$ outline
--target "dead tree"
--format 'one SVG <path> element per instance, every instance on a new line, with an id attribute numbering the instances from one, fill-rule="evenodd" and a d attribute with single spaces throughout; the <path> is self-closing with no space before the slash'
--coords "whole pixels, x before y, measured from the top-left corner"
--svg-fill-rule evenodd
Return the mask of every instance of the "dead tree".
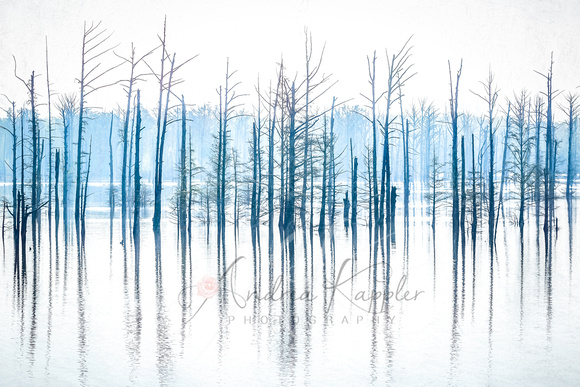
<path id="1" fill-rule="evenodd" d="M 127 198 L 127 185 L 128 181 L 127 172 L 130 171 L 130 166 L 127 165 L 127 159 L 131 153 L 131 151 L 127 152 L 128 140 L 129 120 L 131 108 L 131 102 L 133 91 L 133 87 L 138 81 L 142 80 L 143 75 L 135 72 L 137 65 L 155 50 L 155 48 L 139 58 L 135 58 L 135 49 L 132 43 L 131 46 L 131 52 L 128 58 L 115 54 L 118 57 L 123 60 L 123 63 L 127 63 L 131 66 L 129 79 L 122 81 L 127 84 L 124 86 L 127 96 L 127 105 L 124 118 L 122 135 L 123 149 L 123 153 L 121 175 L 121 213 L 122 235 L 123 239 L 125 238 L 126 230 L 127 208 L 128 199 Z"/>
<path id="2" fill-rule="evenodd" d="M 114 216 L 115 205 L 114 196 L 114 175 L 113 152 L 112 140 L 113 126 L 113 120 L 114 116 L 112 111 L 111 113 L 111 118 L 109 136 L 109 175 L 110 179 L 109 184 L 109 194 L 110 218 L 111 223 Z"/>
<path id="3" fill-rule="evenodd" d="M 352 144 L 352 139 L 350 140 L 351 160 L 351 196 L 352 200 L 351 211 L 351 223 L 353 228 L 355 228 L 357 224 L 357 209 L 358 191 L 357 187 L 358 177 L 358 157 L 353 157 Z"/>
<path id="4" fill-rule="evenodd" d="M 219 123 L 217 154 L 218 157 L 216 175 L 217 179 L 217 194 L 216 199 L 218 227 L 218 243 L 225 244 L 226 205 L 227 167 L 230 157 L 228 151 L 228 141 L 230 134 L 230 129 L 228 125 L 234 119 L 244 115 L 236 110 L 240 107 L 239 98 L 244 96 L 244 94 L 237 94 L 237 88 L 240 83 L 238 82 L 232 84 L 232 78 L 237 71 L 229 72 L 229 58 L 226 63 L 225 86 L 218 89 L 218 93 L 220 100 Z"/>
<path id="5" fill-rule="evenodd" d="M 17 75 L 17 67 L 15 57 L 13 57 L 14 61 L 14 76 L 23 83 L 27 90 L 29 95 L 29 101 L 31 108 L 31 116 L 32 158 L 31 169 L 32 167 L 31 178 L 31 208 L 39 208 L 40 188 L 40 170 L 39 165 L 41 158 L 41 151 L 39 141 L 40 140 L 36 107 L 37 108 L 35 86 L 35 72 L 33 71 L 29 81 L 26 81 Z M 34 245 L 36 247 L 36 237 L 40 224 L 37 210 L 30 213 L 32 217 L 32 230 Z"/>
<path id="6" fill-rule="evenodd" d="M 53 128 L 52 130 L 51 99 L 51 93 L 49 77 L 48 43 L 46 36 L 46 67 L 47 91 L 48 119 L 48 153 L 49 157 L 48 168 L 49 173 L 48 182 L 48 214 L 49 236 L 51 232 L 52 216 L 52 151 L 53 140 L 52 137 Z"/>
<path id="7" fill-rule="evenodd" d="M 11 166 L 12 176 L 12 207 L 13 225 L 15 249 L 16 255 L 18 251 L 17 241 L 18 237 L 18 231 L 16 225 L 18 221 L 17 216 L 17 176 L 17 153 L 18 135 L 16 125 L 16 119 L 15 102 L 9 100 L 11 105 L 11 109 L 6 110 L 12 128 L 7 128 L 1 125 L 0 128 L 5 130 L 9 134 L 12 139 L 12 162 Z"/>
<path id="8" fill-rule="evenodd" d="M 85 105 L 87 97 L 98 90 L 117 84 L 119 81 L 110 82 L 97 85 L 97 81 L 101 80 L 104 76 L 120 66 L 123 63 L 120 63 L 102 70 L 100 59 L 107 53 L 116 47 L 103 48 L 108 44 L 109 39 L 113 34 L 107 34 L 106 29 L 100 28 L 101 22 L 96 24 L 92 23 L 88 28 L 85 21 L 83 36 L 81 62 L 81 75 L 78 81 L 80 85 L 79 108 L 79 121 L 77 141 L 76 189 L 75 196 L 75 223 L 78 230 L 81 212 L 81 207 L 83 199 L 81 195 L 82 176 L 82 147 L 86 116 L 87 111 Z"/>
<path id="9" fill-rule="evenodd" d="M 165 140 L 168 123 L 169 102 L 173 87 L 184 81 L 174 78 L 175 73 L 186 64 L 193 60 L 196 56 L 189 58 L 179 65 L 176 65 L 175 59 L 176 55 L 175 53 L 170 57 L 166 48 L 166 18 L 164 21 L 163 36 L 159 37 L 161 50 L 161 70 L 157 74 L 148 63 L 144 61 L 159 82 L 159 95 L 157 115 L 157 131 L 155 153 L 154 203 L 153 228 L 155 232 L 160 231 L 161 217 L 161 195 L 163 180 L 163 159 Z M 167 61 L 170 67 L 169 71 L 165 72 L 165 65 Z M 163 107 L 163 99 L 165 96 L 165 107 Z"/>
<path id="10" fill-rule="evenodd" d="M 453 257 L 454 263 L 458 256 L 459 228 L 459 204 L 458 169 L 458 160 L 457 156 L 458 140 L 458 96 L 459 84 L 462 68 L 462 59 L 456 76 L 455 91 L 454 93 L 453 84 L 450 62 L 448 62 L 449 67 L 450 87 L 450 108 L 452 137 L 452 151 L 451 153 L 452 169 L 451 173 L 452 177 L 452 219 L 453 241 Z"/>
<path id="11" fill-rule="evenodd" d="M 330 119 L 330 132 L 328 148 L 329 157 L 328 160 L 328 176 L 329 180 L 328 185 L 328 208 L 329 226 L 334 227 L 336 200 L 336 170 L 335 147 L 336 139 L 334 133 L 334 111 L 336 98 L 333 97 L 331 114 Z"/>
<path id="12" fill-rule="evenodd" d="M 56 236 L 58 239 L 58 227 L 60 219 L 59 188 L 60 163 L 60 150 L 56 148 L 55 157 L 55 167 L 54 165 L 55 173 L 54 198 L 55 222 Z"/>
<path id="13" fill-rule="evenodd" d="M 322 183 L 321 194 L 322 192 L 319 220 L 318 230 L 319 234 L 324 234 L 325 230 L 326 205 L 327 197 L 327 178 L 328 156 L 329 140 L 327 134 L 327 120 L 325 115 L 324 117 L 324 128 L 321 148 L 322 148 L 323 159 L 322 168 L 323 173 L 322 178 Z"/>
<path id="14" fill-rule="evenodd" d="M 578 102 L 579 94 L 569 92 L 565 97 L 565 105 L 560 106 L 561 110 L 566 114 L 566 124 L 568 127 L 568 149 L 567 166 L 566 189 L 566 197 L 569 202 L 572 197 L 572 187 L 574 183 L 574 179 L 576 172 L 574 167 L 575 163 L 575 154 L 573 147 L 575 136 L 575 129 L 574 125 L 578 116 L 578 111 L 579 107 Z"/>
<path id="15" fill-rule="evenodd" d="M 503 218 L 503 194 L 504 184 L 506 172 L 506 167 L 507 151 L 509 147 L 510 125 L 510 120 L 511 102 L 508 101 L 508 109 L 506 115 L 506 128 L 504 140 L 504 150 L 502 160 L 502 171 L 500 181 L 500 189 L 499 193 L 498 202 L 497 214 L 495 222 L 494 239 L 494 244 L 497 237 L 497 229 L 499 220 L 500 210 Z"/>
<path id="16" fill-rule="evenodd" d="M 274 101 L 272 111 L 270 118 L 268 133 L 268 212 L 269 234 L 269 251 L 272 252 L 273 246 L 273 237 L 274 211 L 274 153 L 275 147 L 274 137 L 276 124 L 277 110 L 280 91 L 281 93 L 280 87 L 282 86 L 283 68 L 283 64 L 281 61 L 278 75 L 278 79 L 276 87 L 276 92 L 274 96 Z M 271 99 L 271 89 L 270 91 L 270 101 Z"/>
<path id="17" fill-rule="evenodd" d="M 85 175 L 85 180 L 84 187 L 82 190 L 83 195 L 82 196 L 81 211 L 81 215 L 80 219 L 81 223 L 81 239 L 84 243 L 86 227 L 86 212 L 88 193 L 88 187 L 90 172 L 92 152 L 92 137 L 89 143 L 89 145 L 87 168 Z"/>
<path id="18" fill-rule="evenodd" d="M 315 94 L 316 90 L 321 88 L 330 78 L 330 75 L 322 75 L 321 81 L 315 81 L 316 77 L 320 70 L 324 56 L 325 46 L 323 46 L 318 62 L 315 66 L 311 66 L 313 52 L 312 35 L 305 31 L 306 38 L 305 41 L 305 57 L 306 69 L 305 90 L 304 96 L 305 100 L 304 106 L 296 110 L 304 111 L 304 122 L 302 126 L 304 146 L 303 155 L 303 177 L 300 210 L 300 216 L 303 228 L 306 223 L 306 208 L 308 177 L 313 174 L 312 168 L 308 174 L 308 162 L 311 151 L 311 144 L 312 140 L 310 130 L 314 122 L 316 122 L 316 116 L 313 121 L 310 111 L 311 104 L 326 92 L 329 88 L 324 89 L 320 93 Z M 294 99 L 302 100 L 302 95 Z M 311 212 L 311 224 L 313 214 Z"/>
<path id="19" fill-rule="evenodd" d="M 489 240 L 490 245 L 494 239 L 495 209 L 495 195 L 494 172 L 494 160 L 495 156 L 494 139 L 496 129 L 494 126 L 494 112 L 499 92 L 494 83 L 494 76 L 490 69 L 487 80 L 484 82 L 480 82 L 483 86 L 484 90 L 484 94 L 481 95 L 472 91 L 472 93 L 482 99 L 487 104 L 488 114 L 489 154 L 489 174 L 488 187 L 489 191 L 488 196 L 489 204 L 488 208 Z"/>
<path id="20" fill-rule="evenodd" d="M 519 208 L 518 225 L 523 232 L 525 205 L 529 197 L 529 189 L 531 186 L 534 170 L 528 162 L 535 138 L 530 132 L 529 123 L 526 123 L 526 119 L 529 114 L 529 95 L 524 89 L 519 95 L 515 95 L 514 102 L 511 106 L 513 114 L 512 122 L 516 129 L 510 133 L 510 138 L 511 142 L 508 145 L 513 160 L 510 164 L 511 176 L 511 180 L 516 184 L 516 194 L 519 204 Z"/>
<path id="21" fill-rule="evenodd" d="M 460 219 L 460 228 L 462 240 L 462 248 L 466 247 L 465 246 L 465 227 L 466 205 L 466 195 L 465 176 L 466 178 L 465 147 L 464 137 L 462 134 L 461 139 L 461 186 Z"/>
<path id="22" fill-rule="evenodd" d="M 471 137 L 472 157 L 472 190 L 471 194 L 472 204 L 472 223 L 471 227 L 472 235 L 472 240 L 475 247 L 475 243 L 477 235 L 477 224 L 478 220 L 477 205 L 477 187 L 476 189 L 477 181 L 477 172 L 475 160 L 475 138 L 473 132 Z"/>
<path id="23" fill-rule="evenodd" d="M 141 126 L 141 117 L 140 94 L 140 90 L 137 90 L 136 120 L 135 131 L 135 159 L 134 182 L 134 210 L 133 233 L 133 238 L 137 247 L 140 241 L 140 217 L 141 195 L 141 186 L 140 163 L 140 152 Z"/>
<path id="24" fill-rule="evenodd" d="M 360 95 L 368 101 L 368 105 L 366 107 L 371 110 L 371 117 L 363 116 L 371 123 L 372 135 L 371 147 L 368 151 L 372 153 L 369 161 L 370 167 L 369 172 L 371 176 L 370 183 L 372 187 L 372 192 L 369 192 L 372 208 L 369 208 L 369 224 L 372 229 L 373 220 L 377 221 L 379 215 L 378 212 L 379 202 L 377 175 L 377 102 L 384 94 L 384 93 L 377 96 L 376 85 L 376 51 L 374 51 L 372 61 L 367 55 L 367 63 L 369 78 L 368 82 L 371 88 L 371 97 L 366 96 L 361 93 Z"/>
<path id="25" fill-rule="evenodd" d="M 544 199 L 544 231 L 551 230 L 554 210 L 555 188 L 556 149 L 556 143 L 554 134 L 552 105 L 554 97 L 559 93 L 553 90 L 553 54 L 552 52 L 550 66 L 546 75 L 535 71 L 546 80 L 547 86 L 546 92 L 541 92 L 546 98 L 546 110 L 545 114 L 546 120 L 546 152 L 544 174 L 544 184 L 545 188 Z"/>
<path id="26" fill-rule="evenodd" d="M 391 220 L 391 207 L 387 204 L 391 203 L 391 186 L 390 147 L 389 133 L 391 124 L 396 117 L 391 118 L 390 114 L 390 110 L 393 104 L 397 103 L 402 98 L 402 94 L 401 90 L 409 79 L 410 79 L 417 73 L 411 73 L 413 65 L 408 63 L 411 56 L 411 51 L 413 47 L 409 45 L 412 35 L 406 42 L 398 53 L 394 54 L 390 57 L 387 50 L 387 88 L 385 92 L 387 103 L 384 124 L 381 125 L 384 132 L 383 149 L 383 155 L 381 173 L 381 182 L 379 206 L 378 224 L 382 225 L 384 219 Z M 387 221 L 387 234 L 390 238 L 390 223 Z"/>
<path id="27" fill-rule="evenodd" d="M 541 97 L 537 97 L 534 104 L 535 106 L 534 112 L 535 136 L 535 157 L 534 170 L 535 174 L 534 179 L 534 199 L 536 210 L 536 220 L 537 226 L 539 226 L 540 206 L 541 200 L 540 187 L 542 176 L 542 168 L 540 164 L 541 157 L 540 140 L 540 135 L 542 123 L 543 111 L 543 101 Z"/>
<path id="28" fill-rule="evenodd" d="M 290 94 L 286 100 L 286 107 L 288 111 L 289 120 L 288 135 L 288 193 L 286 199 L 285 207 L 284 226 L 286 238 L 293 238 L 295 226 L 294 222 L 295 214 L 295 194 L 296 172 L 296 139 L 297 135 L 296 112 L 296 94 L 295 83 L 293 82 L 289 89 L 290 89 Z M 293 248 L 293 241 L 291 245 Z"/>
<path id="29" fill-rule="evenodd" d="M 77 111 L 76 104 L 77 102 L 75 96 L 71 94 L 72 95 L 60 95 L 57 107 L 63 128 L 63 180 L 63 195 L 62 199 L 63 213 L 63 218 L 65 226 L 65 232 L 68 228 L 68 217 L 69 213 L 68 208 L 69 201 L 70 169 L 70 149 L 72 146 L 70 131 L 73 123 L 74 117 Z"/>

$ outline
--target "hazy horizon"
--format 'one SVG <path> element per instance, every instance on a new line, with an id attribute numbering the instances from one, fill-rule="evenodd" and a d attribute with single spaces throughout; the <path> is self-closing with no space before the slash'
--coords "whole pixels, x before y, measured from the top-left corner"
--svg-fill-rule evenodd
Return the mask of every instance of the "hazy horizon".
<path id="1" fill-rule="evenodd" d="M 177 54 L 177 63 L 198 54 L 178 75 L 186 81 L 175 89 L 176 94 L 184 94 L 187 103 L 199 105 L 219 102 L 215 90 L 223 82 L 227 57 L 232 69 L 236 70 L 241 92 L 250 94 L 243 102 L 247 110 L 257 101 L 254 90 L 259 76 L 263 88 L 275 77 L 276 64 L 283 57 L 288 74 L 304 74 L 304 31 L 306 27 L 313 35 L 315 58 L 326 47 L 322 72 L 331 73 L 338 84 L 318 103 L 327 107 L 335 94 L 339 100 L 353 99 L 350 104 L 365 104 L 359 94 L 368 92 L 366 56 L 377 52 L 377 74 L 379 89 L 384 89 L 386 68 L 385 48 L 394 53 L 412 35 L 412 59 L 417 75 L 406 86 L 404 104 L 423 97 L 433 101 L 442 112 L 447 106 L 449 87 L 448 59 L 454 73 L 463 58 L 463 72 L 460 84 L 459 109 L 479 114 L 486 108 L 469 90 L 479 90 L 490 69 L 495 73 L 501 105 L 524 87 L 534 95 L 545 88 L 545 80 L 533 71 L 547 72 L 551 55 L 554 51 L 554 89 L 571 90 L 580 85 L 577 65 L 580 61 L 580 47 L 573 41 L 580 33 L 579 10 L 572 1 L 558 1 L 551 4 L 538 1 L 435 1 L 431 2 L 327 1 L 218 1 L 181 5 L 177 2 L 132 1 L 117 3 L 109 1 L 79 3 L 60 0 L 51 2 L 4 2 L 0 20 L 0 74 L 0 92 L 22 105 L 27 100 L 26 89 L 14 76 L 13 54 L 17 60 L 19 77 L 28 78 L 33 70 L 38 76 L 39 103 L 46 103 L 45 35 L 48 39 L 50 76 L 53 93 L 78 92 L 78 85 L 73 81 L 80 76 L 80 62 L 83 22 L 102 21 L 102 26 L 114 34 L 109 41 L 119 55 L 127 56 L 133 41 L 139 56 L 157 45 L 157 35 L 162 32 L 164 14 L 167 18 L 168 50 Z M 109 109 L 124 105 L 124 92 L 118 85 L 90 95 L 87 105 Z M 140 85 L 144 106 L 154 109 L 158 96 L 156 82 L 152 79 Z M 128 66 L 122 66 L 110 76 L 115 79 L 128 77 Z M 112 54 L 107 56 L 102 66 L 116 64 L 119 59 Z M 159 62 L 158 53 L 149 57 L 149 63 L 155 70 Z M 141 72 L 149 71 L 144 65 Z"/>

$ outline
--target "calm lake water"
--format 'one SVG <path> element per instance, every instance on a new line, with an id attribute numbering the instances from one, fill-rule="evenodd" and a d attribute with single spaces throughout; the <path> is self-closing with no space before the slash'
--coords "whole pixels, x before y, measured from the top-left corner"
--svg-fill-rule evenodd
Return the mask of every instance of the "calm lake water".
<path id="1" fill-rule="evenodd" d="M 242 225 L 236 242 L 233 228 L 227 228 L 226 276 L 218 258 L 214 225 L 208 240 L 204 226 L 193 226 L 191 249 L 181 250 L 174 224 L 166 220 L 162 225 L 161 248 L 157 255 L 149 218 L 142 222 L 140 260 L 136 262 L 133 245 L 120 243 L 120 220 L 114 220 L 112 238 L 105 212 L 93 211 L 88 215 L 85 253 L 79 255 L 75 238 L 50 242 L 45 227 L 34 265 L 34 251 L 29 251 L 26 277 L 15 281 L 11 233 L 7 232 L 0 273 L 0 385 L 237 385 L 449 385 L 577 385 L 580 381 L 580 270 L 578 266 L 578 204 L 569 212 L 565 201 L 557 203 L 558 230 L 553 232 L 551 252 L 546 250 L 543 230 L 537 230 L 532 210 L 521 239 L 518 227 L 500 219 L 493 259 L 486 239 L 487 225 L 480 226 L 474 254 L 471 235 L 467 235 L 465 251 L 453 265 L 450 218 L 440 214 L 434 241 L 428 216 L 412 210 L 407 232 L 399 212 L 394 241 L 390 247 L 378 244 L 376 253 L 370 244 L 368 227 L 357 226 L 357 243 L 353 247 L 353 229 L 347 230 L 340 222 L 323 238 L 296 230 L 293 282 L 288 251 L 281 252 L 279 233 L 275 226 L 273 254 L 269 255 L 267 225 L 260 228 L 259 244 L 253 245 L 249 225 Z M 218 293 L 207 299 L 198 294 L 197 284 L 205 276 L 218 278 Z"/>

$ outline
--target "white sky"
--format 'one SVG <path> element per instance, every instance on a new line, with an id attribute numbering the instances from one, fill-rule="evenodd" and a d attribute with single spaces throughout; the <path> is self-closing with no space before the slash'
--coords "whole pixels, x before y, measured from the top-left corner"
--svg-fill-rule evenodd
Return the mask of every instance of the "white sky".
<path id="1" fill-rule="evenodd" d="M 460 110 L 482 111 L 485 107 L 468 89 L 479 90 L 478 81 L 484 80 L 491 65 L 501 91 L 501 104 L 524 86 L 533 93 L 545 88 L 544 80 L 532 70 L 546 71 L 550 61 L 550 51 L 554 51 L 555 89 L 572 89 L 580 85 L 580 6 L 576 0 L 541 1 L 537 0 L 409 0 L 405 1 L 285 0 L 215 0 L 209 1 L 145 0 L 113 1 L 33 0 L 0 0 L 0 92 L 22 103 L 26 98 L 24 86 L 14 78 L 12 54 L 17 58 L 19 76 L 28 78 L 32 70 L 40 74 L 41 98 L 45 97 L 45 34 L 49 40 L 50 75 L 54 90 L 58 92 L 76 91 L 75 77 L 80 76 L 80 59 L 83 21 L 103 21 L 103 26 L 114 33 L 110 42 L 121 44 L 115 51 L 126 56 L 132 41 L 141 53 L 155 46 L 166 14 L 168 21 L 168 50 L 177 53 L 177 60 L 201 54 L 179 74 L 186 82 L 175 91 L 184 94 L 188 103 L 218 102 L 215 90 L 224 79 L 226 57 L 230 58 L 231 68 L 238 70 L 237 79 L 243 82 L 240 91 L 252 92 L 259 73 L 263 87 L 275 76 L 276 63 L 283 54 L 288 74 L 304 70 L 304 26 L 312 31 L 316 53 L 326 41 L 326 52 L 323 69 L 340 82 L 322 103 L 328 104 L 334 93 L 339 99 L 356 98 L 352 103 L 361 103 L 360 92 L 368 92 L 366 56 L 377 50 L 379 83 L 385 83 L 385 47 L 394 52 L 413 34 L 413 58 L 418 74 L 408 85 L 405 98 L 429 97 L 442 110 L 446 107 L 449 91 L 448 58 L 456 70 L 462 57 L 464 61 L 460 90 Z M 117 86 L 91 95 L 88 105 L 110 107 L 124 105 L 121 88 Z M 158 95 L 152 78 L 143 88 L 143 98 L 147 106 L 154 107 Z M 150 59 L 151 66 L 158 67 L 159 59 L 157 54 Z M 118 77 L 127 77 L 128 67 L 117 71 Z M 256 98 L 250 97 L 245 100 L 249 109 Z M 109 64 L 117 60 L 111 55 Z"/>

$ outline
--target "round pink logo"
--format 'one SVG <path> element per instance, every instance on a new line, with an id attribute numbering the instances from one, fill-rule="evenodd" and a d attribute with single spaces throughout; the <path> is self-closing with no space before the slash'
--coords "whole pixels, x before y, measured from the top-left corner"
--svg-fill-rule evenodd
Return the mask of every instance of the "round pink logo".
<path id="1" fill-rule="evenodd" d="M 201 296 L 207 299 L 213 297 L 217 293 L 218 289 L 218 283 L 216 278 L 206 275 L 197 283 L 197 292 L 198 296 Z"/>

